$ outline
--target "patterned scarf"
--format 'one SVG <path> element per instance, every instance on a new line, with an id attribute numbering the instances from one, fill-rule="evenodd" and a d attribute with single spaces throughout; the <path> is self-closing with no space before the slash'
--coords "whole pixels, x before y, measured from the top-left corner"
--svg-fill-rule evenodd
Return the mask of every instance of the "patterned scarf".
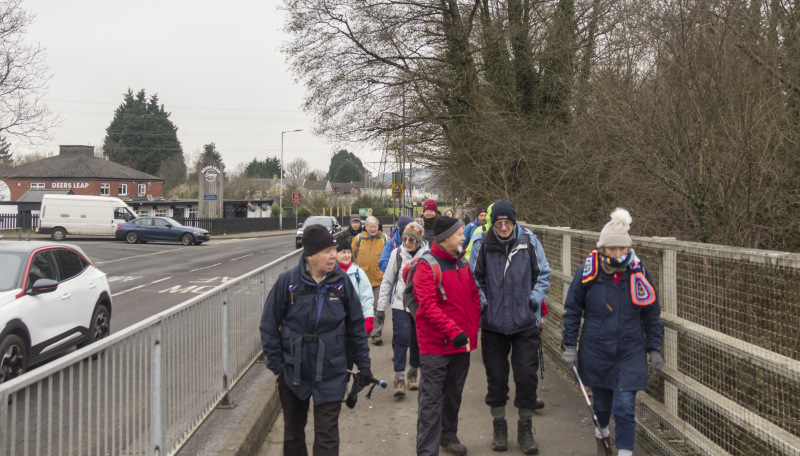
<path id="1" fill-rule="evenodd" d="M 632 250 L 618 258 L 612 258 L 605 255 L 598 251 L 597 252 L 597 256 L 602 268 L 606 273 L 611 274 L 618 272 L 623 272 L 632 262 L 635 257 L 634 251 Z"/>

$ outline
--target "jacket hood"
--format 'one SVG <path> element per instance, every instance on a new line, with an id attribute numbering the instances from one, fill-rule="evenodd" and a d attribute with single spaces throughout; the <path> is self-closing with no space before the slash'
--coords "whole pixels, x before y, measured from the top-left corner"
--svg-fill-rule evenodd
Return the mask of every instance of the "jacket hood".
<path id="1" fill-rule="evenodd" d="M 491 219 L 492 210 L 494 203 L 492 203 L 487 207 L 486 220 L 484 226 L 487 231 L 492 226 Z M 477 216 L 476 219 L 477 221 Z"/>

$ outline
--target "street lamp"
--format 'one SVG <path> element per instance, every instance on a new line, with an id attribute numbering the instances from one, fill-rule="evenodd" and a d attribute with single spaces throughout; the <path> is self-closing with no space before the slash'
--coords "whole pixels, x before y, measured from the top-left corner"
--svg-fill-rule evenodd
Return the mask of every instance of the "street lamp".
<path id="1" fill-rule="evenodd" d="M 296 129 L 298 130 L 284 131 L 281 132 L 281 148 L 280 171 L 280 177 L 279 200 L 279 229 L 283 231 L 282 216 L 282 209 L 283 179 L 283 161 L 284 163 L 283 154 L 284 134 L 303 131 L 302 129 Z"/>

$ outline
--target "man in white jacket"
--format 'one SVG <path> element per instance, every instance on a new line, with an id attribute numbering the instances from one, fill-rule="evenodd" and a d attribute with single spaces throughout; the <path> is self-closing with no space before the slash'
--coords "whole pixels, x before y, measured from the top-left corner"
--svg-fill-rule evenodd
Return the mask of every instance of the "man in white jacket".
<path id="1" fill-rule="evenodd" d="M 379 318 L 384 316 L 387 303 L 391 302 L 393 330 L 394 397 L 404 397 L 406 386 L 405 375 L 407 351 L 409 360 L 408 385 L 410 390 L 419 390 L 419 375 L 418 370 L 420 362 L 414 318 L 404 309 L 403 300 L 403 294 L 406 288 L 403 278 L 403 270 L 412 260 L 421 256 L 429 249 L 424 239 L 424 227 L 414 222 L 407 224 L 401 236 L 402 244 L 392 251 L 381 283 L 377 307 L 377 314 Z"/>

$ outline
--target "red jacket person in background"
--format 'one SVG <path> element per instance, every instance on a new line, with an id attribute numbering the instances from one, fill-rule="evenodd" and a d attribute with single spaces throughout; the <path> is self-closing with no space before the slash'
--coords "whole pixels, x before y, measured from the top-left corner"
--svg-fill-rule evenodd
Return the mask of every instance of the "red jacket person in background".
<path id="1" fill-rule="evenodd" d="M 421 379 L 418 398 L 417 455 L 439 455 L 439 447 L 452 454 L 463 455 L 468 451 L 459 441 L 457 435 L 458 415 L 464 386 L 470 363 L 469 352 L 477 347 L 477 336 L 480 319 L 480 298 L 472 273 L 459 255 L 459 247 L 463 240 L 463 223 L 455 218 L 441 216 L 436 219 L 434 227 L 434 243 L 430 249 L 438 264 L 433 266 L 441 271 L 441 284 L 434 275 L 434 268 L 424 260 L 420 260 L 413 278 L 413 289 L 418 308 L 416 315 L 417 335 L 420 353 Z"/>

